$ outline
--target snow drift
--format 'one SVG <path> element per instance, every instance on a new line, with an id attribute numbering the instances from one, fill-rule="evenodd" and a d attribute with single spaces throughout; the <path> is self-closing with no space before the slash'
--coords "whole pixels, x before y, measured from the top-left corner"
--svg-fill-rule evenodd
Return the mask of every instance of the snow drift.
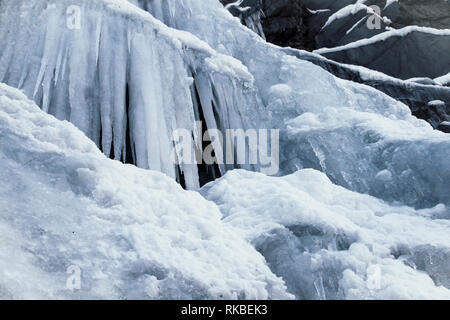
<path id="1" fill-rule="evenodd" d="M 215 205 L 203 199 L 198 193 L 185 191 L 174 181 L 160 173 L 141 169 L 107 159 L 88 138 L 68 122 L 62 122 L 43 112 L 19 91 L 0 84 L 0 159 L 2 166 L 0 179 L 0 299 L 238 299 L 272 299 L 289 298 L 282 280 L 273 275 L 259 254 L 230 228 L 221 222 L 221 214 Z M 72 265 L 82 268 L 81 289 L 73 292 L 66 288 L 67 268 Z"/>
<path id="2" fill-rule="evenodd" d="M 289 291 L 299 299 L 450 299 L 450 222 L 448 212 L 444 206 L 419 211 L 403 206 L 391 206 L 371 196 L 354 193 L 332 183 L 323 173 L 309 169 L 281 178 L 270 177 L 257 173 L 240 170 L 230 171 L 221 179 L 205 186 L 202 191 L 206 198 L 216 202 L 224 215 L 224 222 L 233 226 L 264 255 L 272 271 L 285 280 Z"/>
<path id="3" fill-rule="evenodd" d="M 0 157 L 3 169 L 0 174 L 0 205 L 3 209 L 0 218 L 0 298 L 30 299 L 43 298 L 88 299 L 203 299 L 212 298 L 269 299 L 292 298 L 291 294 L 300 299 L 341 299 L 345 298 L 394 299 L 450 298 L 450 282 L 448 266 L 450 261 L 450 222 L 446 207 L 440 205 L 432 209 L 418 210 L 402 206 L 393 207 L 372 197 L 355 193 L 333 184 L 324 174 L 314 170 L 304 170 L 282 178 L 270 177 L 246 171 L 233 171 L 202 188 L 202 195 L 218 204 L 206 201 L 195 191 L 185 191 L 171 179 L 158 172 L 144 170 L 108 159 L 81 132 L 68 122 L 62 122 L 43 112 L 19 91 L 0 84 Z M 67 268 L 72 265 L 82 268 L 81 290 L 72 292 L 66 288 Z M 264 257 L 257 253 L 250 245 L 254 246 Z"/>

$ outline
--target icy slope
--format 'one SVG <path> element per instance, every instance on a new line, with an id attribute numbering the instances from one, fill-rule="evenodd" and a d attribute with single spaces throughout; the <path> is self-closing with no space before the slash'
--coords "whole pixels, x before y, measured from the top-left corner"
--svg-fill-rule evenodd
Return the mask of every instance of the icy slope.
<path id="1" fill-rule="evenodd" d="M 99 146 L 105 154 L 119 160 L 163 172 L 179 181 L 184 180 L 187 187 L 193 189 L 199 186 L 197 166 L 179 163 L 179 169 L 171 160 L 173 143 L 172 131 L 179 129 L 196 130 L 195 122 L 202 115 L 209 129 L 230 127 L 243 128 L 255 126 L 247 123 L 259 104 L 252 83 L 253 79 L 240 62 L 229 57 L 218 54 L 207 45 L 186 32 L 171 30 L 145 12 L 123 0 L 32 0 L 5 0 L 0 3 L 0 81 L 21 89 L 45 111 L 59 118 L 72 122 Z M 80 28 L 73 24 L 72 15 L 66 13 L 74 6 L 79 10 Z"/>
<path id="2" fill-rule="evenodd" d="M 311 62 L 323 68 L 341 79 L 345 79 L 365 84 L 375 88 L 408 105 L 414 115 L 421 119 L 425 120 L 435 128 L 448 133 L 448 131 L 443 130 L 441 123 L 450 120 L 450 88 L 442 86 L 445 82 L 445 77 L 435 79 L 434 83 L 430 78 L 427 84 L 410 81 L 405 81 L 359 66 L 343 64 L 328 59 L 320 55 L 301 50 L 286 48 L 285 50 L 300 58 Z M 444 105 L 434 106 L 430 106 L 429 101 L 439 100 L 444 102 Z"/>
<path id="3" fill-rule="evenodd" d="M 142 0 L 141 4 L 146 3 L 146 8 L 169 26 L 191 32 L 219 51 L 240 60 L 253 76 L 265 108 L 263 126 L 281 128 L 280 165 L 282 174 L 288 174 L 303 168 L 313 168 L 325 172 L 335 183 L 360 192 L 368 193 L 390 201 L 399 201 L 419 207 L 433 206 L 439 203 L 450 203 L 449 181 L 450 177 L 450 136 L 435 131 L 426 123 L 411 116 L 411 112 L 405 105 L 370 87 L 339 79 L 311 63 L 295 58 L 294 53 L 266 43 L 229 14 L 217 0 L 195 0 L 154 2 Z"/>
<path id="4" fill-rule="evenodd" d="M 450 220 L 448 211 L 441 205 L 431 209 L 416 211 L 412 208 L 401 206 L 390 206 L 376 198 L 352 192 L 335 185 L 322 173 L 308 169 L 282 178 L 268 177 L 261 174 L 238 170 L 229 172 L 222 178 L 205 186 L 202 191 L 206 198 L 217 203 L 225 217 L 224 222 L 237 228 L 265 257 L 272 271 L 284 279 L 290 292 L 300 299 L 450 299 Z"/>
<path id="5" fill-rule="evenodd" d="M 171 179 L 160 173 L 144 170 L 107 159 L 90 140 L 71 124 L 59 121 L 43 112 L 19 91 L 0 84 L 0 209 L 0 298 L 30 299 L 41 298 L 123 299 L 226 298 L 266 299 L 289 298 L 282 281 L 270 272 L 262 256 L 236 234 L 234 229 L 223 224 L 219 210 L 213 203 L 204 200 L 198 193 L 185 191 Z M 65 287 L 69 276 L 66 271 L 69 266 L 81 267 L 81 290 L 72 293 Z"/>

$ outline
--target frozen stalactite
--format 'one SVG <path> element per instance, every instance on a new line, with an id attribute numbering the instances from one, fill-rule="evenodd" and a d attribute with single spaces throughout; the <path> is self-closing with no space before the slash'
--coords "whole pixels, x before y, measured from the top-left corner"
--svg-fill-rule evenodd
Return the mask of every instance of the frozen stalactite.
<path id="1" fill-rule="evenodd" d="M 215 49 L 241 61 L 252 75 L 262 101 L 264 119 L 258 126 L 280 129 L 280 175 L 288 174 L 303 168 L 312 168 L 323 170 L 335 183 L 355 191 L 367 193 L 389 201 L 396 201 L 423 208 L 442 203 L 449 204 L 450 199 L 446 183 L 450 178 L 450 167 L 447 159 L 450 155 L 450 139 L 411 115 L 410 109 L 405 105 L 372 88 L 349 81 L 343 81 L 334 77 L 323 69 L 301 59 L 302 52 L 292 49 L 287 50 L 268 44 L 233 18 L 218 1 L 186 0 L 170 0 L 160 1 L 140 0 L 141 5 L 147 3 L 147 8 L 156 17 L 171 27 L 192 33 Z M 391 181 L 380 181 L 378 173 L 388 170 L 392 175 Z"/>
<path id="2" fill-rule="evenodd" d="M 262 15 L 263 17 L 263 12 L 260 10 L 244 18 L 244 24 L 250 29 L 261 36 L 264 40 L 266 40 L 261 21 Z"/>
<path id="3" fill-rule="evenodd" d="M 252 87 L 252 77 L 241 64 L 231 58 L 219 55 L 207 45 L 189 34 L 169 29 L 147 13 L 124 1 L 119 0 L 85 1 L 33 1 L 33 7 L 24 2 L 8 0 L 1 3 L 0 66 L 0 81 L 22 89 L 40 105 L 42 109 L 60 119 L 72 122 L 94 141 L 105 154 L 123 162 L 131 162 L 142 168 L 147 168 L 160 171 L 194 189 L 200 187 L 197 164 L 174 163 L 171 159 L 174 144 L 172 133 L 178 129 L 186 129 L 194 132 L 196 120 L 195 108 L 200 108 L 208 128 L 245 128 L 241 104 L 257 104 L 256 92 Z M 67 8 L 72 5 L 80 6 L 80 28 L 68 28 L 67 23 Z M 193 94 L 191 77 L 193 77 L 199 100 Z M 221 165 L 220 173 L 228 168 Z"/>
<path id="4" fill-rule="evenodd" d="M 241 22 L 250 29 L 261 36 L 264 40 L 265 37 L 262 25 L 261 20 L 264 14 L 261 8 L 261 0 L 238 0 L 230 3 L 225 6 L 228 11 L 235 16 L 241 19 Z"/>

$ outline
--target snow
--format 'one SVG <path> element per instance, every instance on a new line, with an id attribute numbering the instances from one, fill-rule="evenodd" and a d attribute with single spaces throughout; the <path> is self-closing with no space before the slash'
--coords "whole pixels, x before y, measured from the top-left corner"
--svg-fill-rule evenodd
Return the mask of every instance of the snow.
<path id="1" fill-rule="evenodd" d="M 439 85 L 439 83 L 438 83 L 432 79 L 427 77 L 416 77 L 405 80 L 405 81 L 410 82 L 422 84 L 427 85 Z"/>
<path id="2" fill-rule="evenodd" d="M 367 39 L 362 39 L 345 45 L 332 48 L 321 48 L 314 51 L 314 53 L 321 54 L 347 50 L 369 45 L 386 40 L 393 37 L 404 37 L 413 32 L 418 32 L 430 34 L 440 36 L 450 36 L 450 29 L 436 29 L 427 27 L 415 26 L 409 26 L 396 30 L 391 30 L 383 32 L 372 37 Z"/>
<path id="3" fill-rule="evenodd" d="M 443 76 L 439 77 L 433 80 L 436 82 L 439 83 L 439 84 L 444 86 L 446 85 L 450 85 L 450 71 L 449 73 Z"/>
<path id="4" fill-rule="evenodd" d="M 312 10 L 308 8 L 307 9 L 310 13 L 314 15 L 322 13 L 330 12 L 332 10 L 328 9 L 324 9 Z"/>
<path id="5" fill-rule="evenodd" d="M 0 81 L 24 92 L 0 84 L 0 158 L 2 162 L 0 200 L 0 298 L 173 298 L 277 299 L 282 298 L 337 298 L 449 298 L 449 272 L 450 137 L 411 115 L 409 107 L 370 87 L 339 79 L 315 65 L 296 57 L 297 51 L 272 45 L 244 26 L 215 0 L 132 0 L 47 0 L 20 1 L 0 0 Z M 200 187 L 197 166 L 171 162 L 172 130 L 183 128 L 194 132 L 201 112 L 209 129 L 251 128 L 280 129 L 280 177 L 270 177 L 240 170 L 229 171 L 237 166 L 220 166 L 223 178 L 206 186 L 199 193 L 182 189 L 174 180 L 181 181 L 178 169 L 182 171 L 189 190 Z M 67 267 L 73 265 L 82 268 L 82 291 L 66 290 Z M 74 31 L 66 27 L 67 5 L 79 5 L 82 10 L 82 28 Z M 355 67 L 363 77 L 377 79 L 386 75 Z M 138 165 L 125 165 L 108 157 Z"/>
<path id="6" fill-rule="evenodd" d="M 243 27 L 216 1 L 167 1 L 149 9 L 156 17 L 171 27 L 190 32 L 221 53 L 229 55 L 242 62 L 253 76 L 258 95 L 258 106 L 246 105 L 250 110 L 254 107 L 253 117 L 256 128 L 280 128 L 280 175 L 289 174 L 301 168 L 312 168 L 325 172 L 335 183 L 355 191 L 367 193 L 389 201 L 397 201 L 418 207 L 427 207 L 450 202 L 448 187 L 445 182 L 450 180 L 450 164 L 444 160 L 450 153 L 450 138 L 441 132 L 437 132 L 428 124 L 412 116 L 409 107 L 370 87 L 338 79 L 319 67 L 295 57 L 295 50 L 283 49 L 265 42 L 252 32 Z M 289 122 L 307 112 L 313 113 L 322 124 L 320 128 L 312 124 L 316 130 L 306 131 Z M 385 169 L 391 170 L 394 177 L 392 183 L 380 186 L 376 178 L 377 173 Z M 366 77 L 385 76 L 380 73 L 375 74 L 360 68 Z M 434 169 L 439 167 L 439 173 Z"/>
<path id="7" fill-rule="evenodd" d="M 183 190 L 175 181 L 160 173 L 141 169 L 107 159 L 85 135 L 68 122 L 58 120 L 42 111 L 19 91 L 0 83 L 0 156 L 2 167 L 0 176 L 0 299 L 238 299 L 276 299 L 289 298 L 282 280 L 271 273 L 262 256 L 240 237 L 232 227 L 223 223 L 218 208 L 195 192 Z M 73 292 L 66 288 L 68 266 L 81 267 L 81 289 Z"/>
<path id="8" fill-rule="evenodd" d="M 442 205 L 426 210 L 416 210 L 403 206 L 391 206 L 373 197 L 352 192 L 334 184 L 322 173 L 309 168 L 281 178 L 239 170 L 229 172 L 222 178 L 205 186 L 202 191 L 205 197 L 217 204 L 225 216 L 224 222 L 234 227 L 264 255 L 273 272 L 285 279 L 289 291 L 302 299 L 450 299 L 450 275 L 448 267 L 450 262 L 450 220 L 441 220 L 449 217 L 450 211 Z M 389 176 L 386 172 L 379 175 Z"/>
<path id="9" fill-rule="evenodd" d="M 326 22 L 322 27 L 322 30 L 331 25 L 334 21 L 347 17 L 351 15 L 354 15 L 363 10 L 364 10 L 368 13 L 372 13 L 372 15 L 374 11 L 369 7 L 365 5 L 360 3 L 355 3 L 357 4 L 352 4 L 345 7 L 337 11 L 330 16 Z"/>
<path id="10" fill-rule="evenodd" d="M 388 7 L 396 2 L 399 2 L 399 0 L 387 0 L 385 5 L 384 9 L 388 8 Z"/>
<path id="11" fill-rule="evenodd" d="M 0 157 L 3 169 L 0 173 L 0 205 L 3 209 L 0 218 L 0 298 L 31 299 L 174 299 L 208 298 L 281 299 L 294 297 L 300 299 L 448 299 L 450 295 L 449 261 L 450 257 L 450 210 L 442 204 L 430 209 L 418 210 L 400 205 L 393 206 L 373 197 L 353 192 L 333 184 L 323 173 L 308 168 L 284 177 L 271 177 L 243 170 L 230 171 L 222 178 L 205 186 L 201 191 L 206 200 L 198 192 L 184 190 L 171 179 L 160 173 L 141 169 L 106 158 L 84 134 L 66 121 L 60 121 L 42 111 L 20 91 L 0 83 Z M 81 289 L 73 292 L 66 288 L 68 266 L 76 266 L 82 269 Z M 376 173 L 379 184 L 389 184 L 394 175 L 388 169 Z M 287 95 L 292 93 L 287 86 L 278 86 L 272 89 Z M 312 124 L 315 115 L 305 116 Z"/>
<path id="12" fill-rule="evenodd" d="M 435 100 L 428 102 L 428 106 L 445 106 L 445 102 L 440 100 Z"/>

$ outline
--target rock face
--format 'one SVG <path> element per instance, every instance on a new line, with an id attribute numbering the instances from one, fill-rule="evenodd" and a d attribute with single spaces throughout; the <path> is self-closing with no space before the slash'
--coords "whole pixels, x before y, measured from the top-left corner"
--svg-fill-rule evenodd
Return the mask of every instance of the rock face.
<path id="1" fill-rule="evenodd" d="M 277 1 L 267 0 L 262 0 L 262 9 L 265 15 L 262 21 L 264 30 L 268 41 L 281 46 L 286 46 L 305 49 L 310 49 L 312 44 L 308 42 L 306 35 L 306 31 L 304 19 L 306 9 L 301 0 L 281 0 Z"/>
<path id="2" fill-rule="evenodd" d="M 450 56 L 442 54 L 450 50 L 450 33 L 442 30 L 450 28 L 450 19 L 447 14 L 450 8 L 449 2 L 444 0 L 421 1 L 411 0 L 396 1 L 387 3 L 383 0 L 370 0 L 362 4 L 351 1 L 317 1 L 305 0 L 306 5 L 316 11 L 313 16 L 306 19 L 306 25 L 311 32 L 310 37 L 314 38 L 315 48 L 333 48 L 329 50 L 318 50 L 319 53 L 335 61 L 364 66 L 401 79 L 420 77 L 436 78 L 450 72 Z M 392 28 L 399 31 L 390 33 L 386 28 Z M 370 41 L 356 42 L 363 39 L 370 39 Z M 381 34 L 376 38 L 371 38 Z"/>
<path id="3" fill-rule="evenodd" d="M 306 49 L 310 50 L 314 49 L 314 45 L 307 37 L 307 29 L 305 26 L 304 19 L 307 12 L 302 0 L 279 0 L 275 1 L 269 0 L 245 0 L 241 1 L 227 0 L 220 0 L 226 6 L 232 14 L 244 20 L 249 15 L 257 11 L 263 12 L 260 20 L 265 37 L 270 42 L 282 46 Z"/>
<path id="4" fill-rule="evenodd" d="M 450 32 L 443 30 L 450 28 L 450 3 L 446 0 L 431 0 L 426 2 L 415 0 L 390 1 L 382 0 L 370 0 L 360 3 L 355 0 L 282 0 L 278 1 L 268 0 L 245 1 L 241 6 L 252 5 L 265 13 L 261 21 L 265 35 L 268 41 L 277 45 L 313 51 L 329 59 L 322 59 L 316 55 L 297 52 L 295 54 L 320 66 L 341 78 L 367 84 L 407 104 L 411 109 L 414 115 L 431 123 L 433 127 L 445 131 L 449 131 L 445 123 L 450 119 L 450 88 L 440 86 L 434 79 L 450 73 L 450 56 L 446 53 L 450 52 Z M 350 64 L 364 67 L 381 72 L 394 78 L 384 77 L 363 76 L 356 70 L 343 64 Z M 434 101 L 441 101 L 441 104 L 428 104 Z M 401 81 L 397 79 L 412 79 L 411 81 Z"/>

